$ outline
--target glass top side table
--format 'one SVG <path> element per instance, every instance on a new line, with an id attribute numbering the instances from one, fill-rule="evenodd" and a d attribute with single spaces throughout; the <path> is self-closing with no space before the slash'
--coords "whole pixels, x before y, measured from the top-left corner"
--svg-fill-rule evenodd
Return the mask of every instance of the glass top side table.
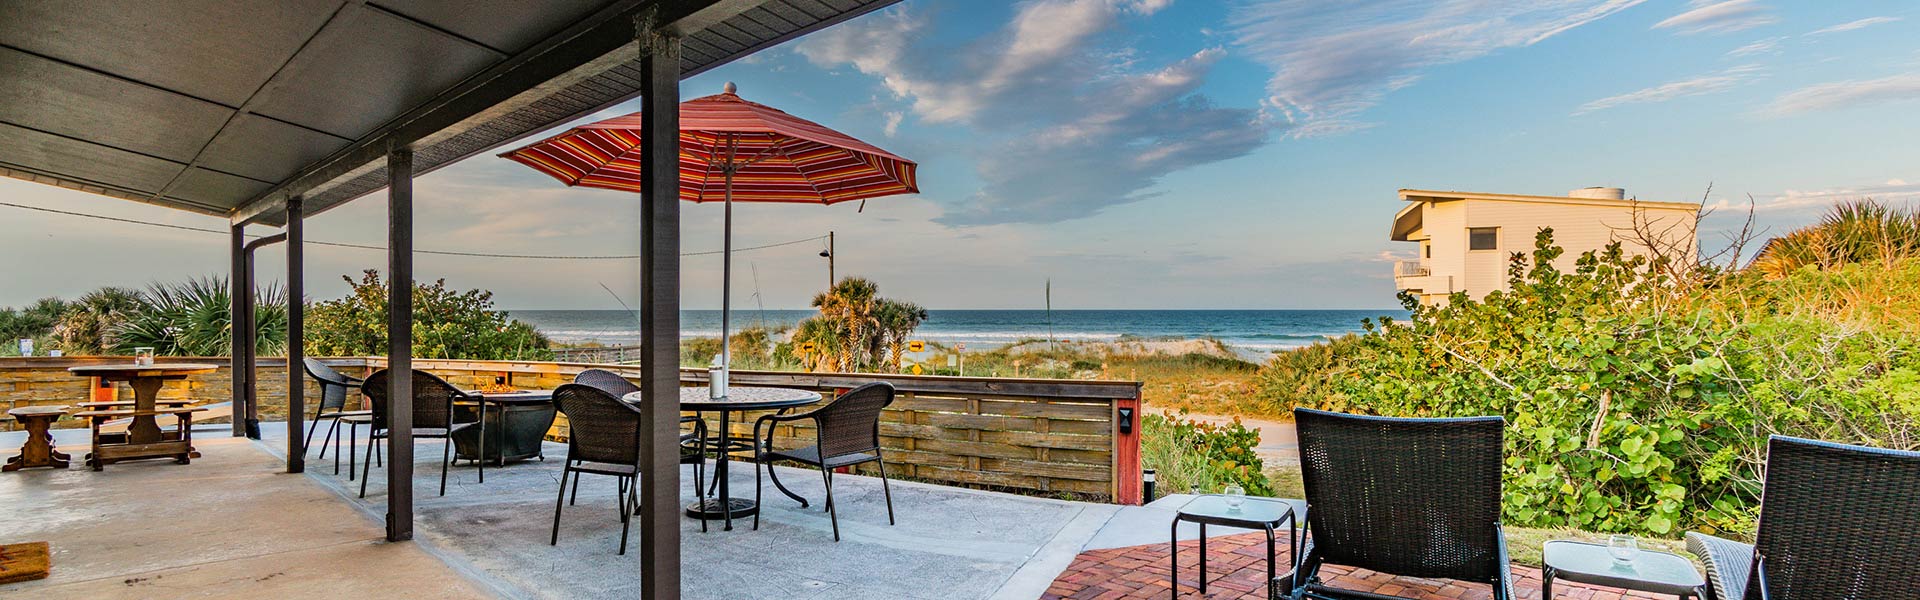
<path id="1" fill-rule="evenodd" d="M 1543 574 L 1542 599 L 1552 600 L 1552 583 L 1557 579 L 1662 594 L 1671 594 L 1684 598 L 1706 598 L 1706 581 L 1690 560 L 1671 553 L 1640 549 L 1630 562 L 1616 561 L 1604 544 L 1562 540 L 1543 543 Z"/>
<path id="2" fill-rule="evenodd" d="M 1206 529 L 1209 524 L 1264 531 L 1266 535 L 1268 597 L 1274 597 L 1276 576 L 1274 560 L 1276 543 L 1275 532 L 1284 522 L 1289 541 L 1290 560 L 1295 560 L 1298 552 L 1297 527 L 1306 512 L 1305 502 L 1259 497 L 1241 497 L 1242 503 L 1237 508 L 1231 505 L 1227 496 L 1210 494 L 1195 497 L 1180 508 L 1171 525 L 1171 542 L 1173 546 L 1169 554 L 1171 592 L 1176 599 L 1179 594 L 1177 555 L 1178 529 L 1181 521 L 1199 524 L 1199 592 L 1206 594 Z"/>

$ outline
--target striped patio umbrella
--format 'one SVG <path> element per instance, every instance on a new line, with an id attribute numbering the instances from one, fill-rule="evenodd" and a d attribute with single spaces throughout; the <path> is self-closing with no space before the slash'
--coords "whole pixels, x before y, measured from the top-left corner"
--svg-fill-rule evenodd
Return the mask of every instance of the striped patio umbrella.
<path id="1" fill-rule="evenodd" d="M 732 202 L 835 203 L 918 192 L 915 176 L 916 163 L 829 128 L 759 103 L 741 100 L 733 83 L 726 83 L 724 93 L 685 101 L 680 106 L 680 198 L 691 202 L 726 202 L 723 263 L 722 364 L 730 364 L 730 285 Z M 641 192 L 641 114 L 635 113 L 580 126 L 499 156 L 530 166 L 570 186 Z"/>

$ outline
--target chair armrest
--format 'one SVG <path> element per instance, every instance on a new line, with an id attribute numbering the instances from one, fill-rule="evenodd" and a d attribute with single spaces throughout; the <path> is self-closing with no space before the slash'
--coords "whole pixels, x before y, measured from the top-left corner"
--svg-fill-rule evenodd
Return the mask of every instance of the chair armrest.
<path id="1" fill-rule="evenodd" d="M 1685 535 L 1687 550 L 1698 557 L 1705 564 L 1707 579 L 1715 597 L 1721 600 L 1742 600 L 1746 595 L 1749 577 L 1753 567 L 1754 549 L 1752 545 L 1694 532 L 1689 532 Z"/>

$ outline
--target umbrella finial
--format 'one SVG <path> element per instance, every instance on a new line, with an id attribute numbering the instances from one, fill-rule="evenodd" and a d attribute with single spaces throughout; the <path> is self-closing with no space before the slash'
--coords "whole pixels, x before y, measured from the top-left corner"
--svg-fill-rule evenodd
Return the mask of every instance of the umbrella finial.
<path id="1" fill-rule="evenodd" d="M 723 93 L 728 94 L 736 94 L 737 87 L 734 83 L 729 81 L 724 84 L 723 89 Z"/>

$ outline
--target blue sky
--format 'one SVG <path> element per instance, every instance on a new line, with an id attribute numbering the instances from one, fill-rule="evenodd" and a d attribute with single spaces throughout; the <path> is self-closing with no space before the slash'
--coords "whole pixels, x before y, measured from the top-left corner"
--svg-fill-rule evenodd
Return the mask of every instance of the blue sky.
<path id="1" fill-rule="evenodd" d="M 1589 185 L 1619 186 L 1643 200 L 1704 201 L 1721 209 L 1702 226 L 1708 248 L 1742 222 L 1751 196 L 1756 222 L 1774 233 L 1811 220 L 1832 201 L 1869 196 L 1907 206 L 1920 194 L 1920 8 L 1909 2 L 1542 0 L 1535 1 L 1041 0 L 1011 3 L 947 0 L 910 1 L 687 80 L 689 99 L 737 81 L 742 96 L 826 124 L 921 162 L 922 195 L 831 207 L 742 205 L 736 209 L 736 244 L 746 247 L 839 232 L 839 273 L 873 277 L 887 294 L 937 308 L 1031 308 L 1051 277 L 1056 308 L 1377 308 L 1394 306 L 1389 262 L 1412 251 L 1385 238 L 1401 187 L 1554 195 Z M 541 254 L 627 254 L 639 246 L 634 198 L 614 192 L 568 189 L 523 167 L 488 155 L 442 170 L 419 181 L 419 248 Z M 225 271 L 224 236 L 91 222 L 2 208 L 8 233 L 0 242 L 8 273 L 0 305 L 16 305 L 41 296 Z M 459 287 L 492 289 L 507 308 L 618 308 L 600 284 L 632 297 L 635 264 L 421 257 L 419 271 Z M 735 305 L 801 308 L 827 279 L 816 241 L 738 254 Z M 14 180 L 0 180 L 0 195 L 13 202 L 205 227 L 223 222 Z M 368 197 L 310 220 L 309 239 L 380 244 L 384 237 L 380 197 Z M 309 252 L 309 294 L 320 300 L 344 293 L 338 275 L 384 266 L 381 254 L 318 247 Z M 686 301 L 691 308 L 718 306 L 719 260 L 698 255 L 686 259 Z M 688 205 L 684 248 L 695 252 L 719 247 L 719 207 Z M 595 119 L 636 110 L 623 105 Z"/>

